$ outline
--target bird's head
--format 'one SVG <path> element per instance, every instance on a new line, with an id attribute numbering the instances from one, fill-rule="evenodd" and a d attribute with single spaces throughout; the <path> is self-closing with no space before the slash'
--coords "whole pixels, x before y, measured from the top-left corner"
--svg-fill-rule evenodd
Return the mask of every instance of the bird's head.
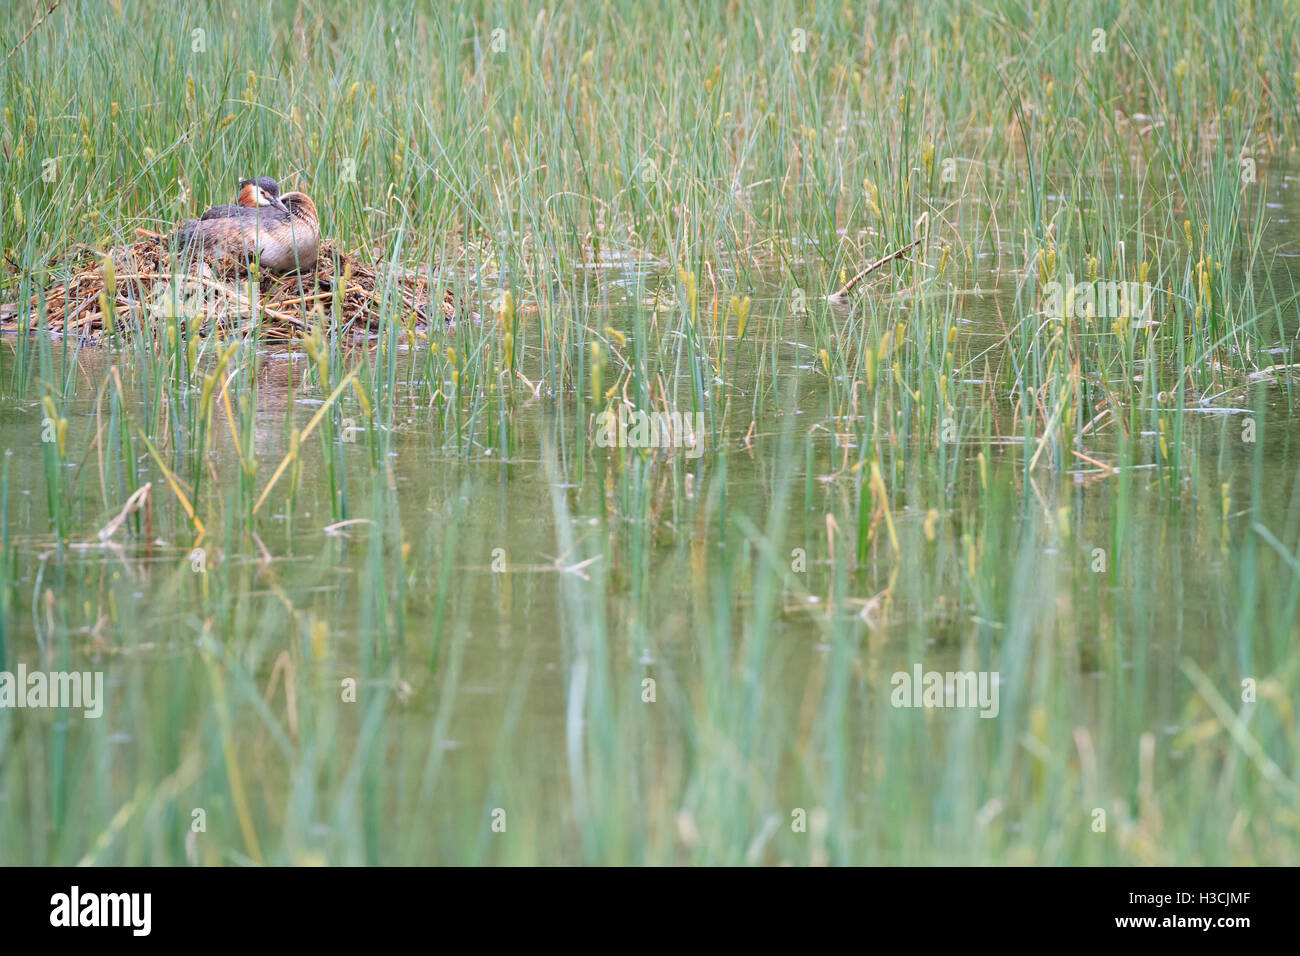
<path id="1" fill-rule="evenodd" d="M 254 207 L 273 207 L 287 213 L 288 209 L 280 198 L 278 182 L 270 177 L 258 177 L 258 178 L 242 180 L 239 185 L 238 205 Z"/>

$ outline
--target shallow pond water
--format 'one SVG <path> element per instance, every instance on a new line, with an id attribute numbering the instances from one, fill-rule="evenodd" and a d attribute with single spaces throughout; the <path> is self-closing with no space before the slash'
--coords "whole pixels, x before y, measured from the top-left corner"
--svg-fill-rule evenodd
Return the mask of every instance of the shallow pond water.
<path id="1" fill-rule="evenodd" d="M 0 428 L 7 467 L 0 669 L 102 671 L 107 699 L 100 719 L 61 709 L 0 711 L 0 862 L 1112 862 L 1294 862 L 1297 639 L 1300 425 L 1286 372 L 1176 403 L 1159 394 L 1168 435 L 1143 411 L 1132 441 L 1114 422 L 1089 434 L 1084 457 L 1058 468 L 1026 467 L 1034 454 L 1002 386 L 1017 277 L 1000 280 L 949 298 L 969 362 L 961 371 L 967 401 L 994 409 L 947 444 L 904 431 L 882 443 L 884 496 L 857 476 L 861 422 L 831 389 L 809 326 L 778 281 L 752 289 L 754 323 L 778 329 L 763 352 L 735 350 L 726 374 L 731 418 L 709 425 L 704 451 L 601 448 L 583 395 L 516 394 L 503 421 L 490 400 L 473 406 L 486 424 L 467 433 L 438 421 L 411 350 L 395 349 L 390 418 L 378 434 L 352 395 L 341 398 L 342 428 L 326 446 L 313 434 L 265 501 L 253 502 L 329 394 L 311 381 L 306 355 L 266 349 L 213 419 L 210 449 L 195 472 L 185 471 L 186 415 L 164 377 L 134 369 L 129 348 L 57 341 L 47 351 L 5 340 Z M 631 262 L 584 276 L 583 324 L 635 336 L 637 307 L 674 283 L 670 269 Z M 918 670 L 991 674 L 997 710 L 896 707 L 896 676 Z M 1292 285 L 1297 189 L 1276 192 L 1272 283 Z M 62 391 L 68 454 L 52 463 L 41 396 L 51 373 Z M 201 538 L 183 511 L 201 473 Z M 145 481 L 153 482 L 142 507 L 111 524 Z M 247 446 L 259 464 L 246 488 L 239 477 Z M 906 299 L 878 286 L 873 295 L 905 313 Z M 1160 441 L 1182 454 L 1171 469 Z"/>

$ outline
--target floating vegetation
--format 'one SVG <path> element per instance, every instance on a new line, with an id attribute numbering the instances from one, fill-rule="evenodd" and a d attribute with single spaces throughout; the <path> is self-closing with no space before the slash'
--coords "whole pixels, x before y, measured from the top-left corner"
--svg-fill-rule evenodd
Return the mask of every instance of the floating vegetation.
<path id="1" fill-rule="evenodd" d="M 175 317 L 195 325 L 200 334 L 236 333 L 253 325 L 270 340 L 293 338 L 296 331 L 310 328 L 315 316 L 329 314 L 346 331 L 366 336 L 378 330 L 385 310 L 415 319 L 414 329 L 427 333 L 433 315 L 443 327 L 473 314 L 457 308 L 453 290 L 434 287 L 426 275 L 367 263 L 324 243 L 314 270 L 304 273 L 277 274 L 214 269 L 208 264 L 171 253 L 159 238 L 147 238 L 98 257 L 88 255 L 68 266 L 70 277 L 30 296 L 25 315 L 18 303 L 0 304 L 0 332 L 17 333 L 39 331 L 94 339 L 105 333 L 149 333 L 160 321 Z"/>

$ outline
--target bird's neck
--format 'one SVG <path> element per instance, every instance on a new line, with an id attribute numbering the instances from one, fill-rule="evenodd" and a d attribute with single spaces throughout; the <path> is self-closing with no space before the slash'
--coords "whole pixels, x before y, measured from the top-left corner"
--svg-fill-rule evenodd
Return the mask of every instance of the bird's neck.
<path id="1" fill-rule="evenodd" d="M 318 212 L 313 202 L 305 193 L 297 192 L 289 192 L 280 197 L 292 214 L 296 217 L 318 223 Z"/>

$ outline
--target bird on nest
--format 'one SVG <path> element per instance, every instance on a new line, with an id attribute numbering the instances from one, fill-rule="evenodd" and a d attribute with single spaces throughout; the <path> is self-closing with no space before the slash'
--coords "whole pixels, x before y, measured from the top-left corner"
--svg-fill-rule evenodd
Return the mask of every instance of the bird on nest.
<path id="1" fill-rule="evenodd" d="M 280 195 L 278 182 L 270 177 L 257 177 L 240 181 L 236 203 L 219 205 L 206 210 L 198 219 L 184 222 L 172 237 L 172 247 L 196 252 L 204 258 L 239 266 L 255 258 L 263 269 L 280 273 L 307 270 L 315 266 L 320 243 L 319 217 L 314 203 L 305 193 L 296 191 Z"/>

